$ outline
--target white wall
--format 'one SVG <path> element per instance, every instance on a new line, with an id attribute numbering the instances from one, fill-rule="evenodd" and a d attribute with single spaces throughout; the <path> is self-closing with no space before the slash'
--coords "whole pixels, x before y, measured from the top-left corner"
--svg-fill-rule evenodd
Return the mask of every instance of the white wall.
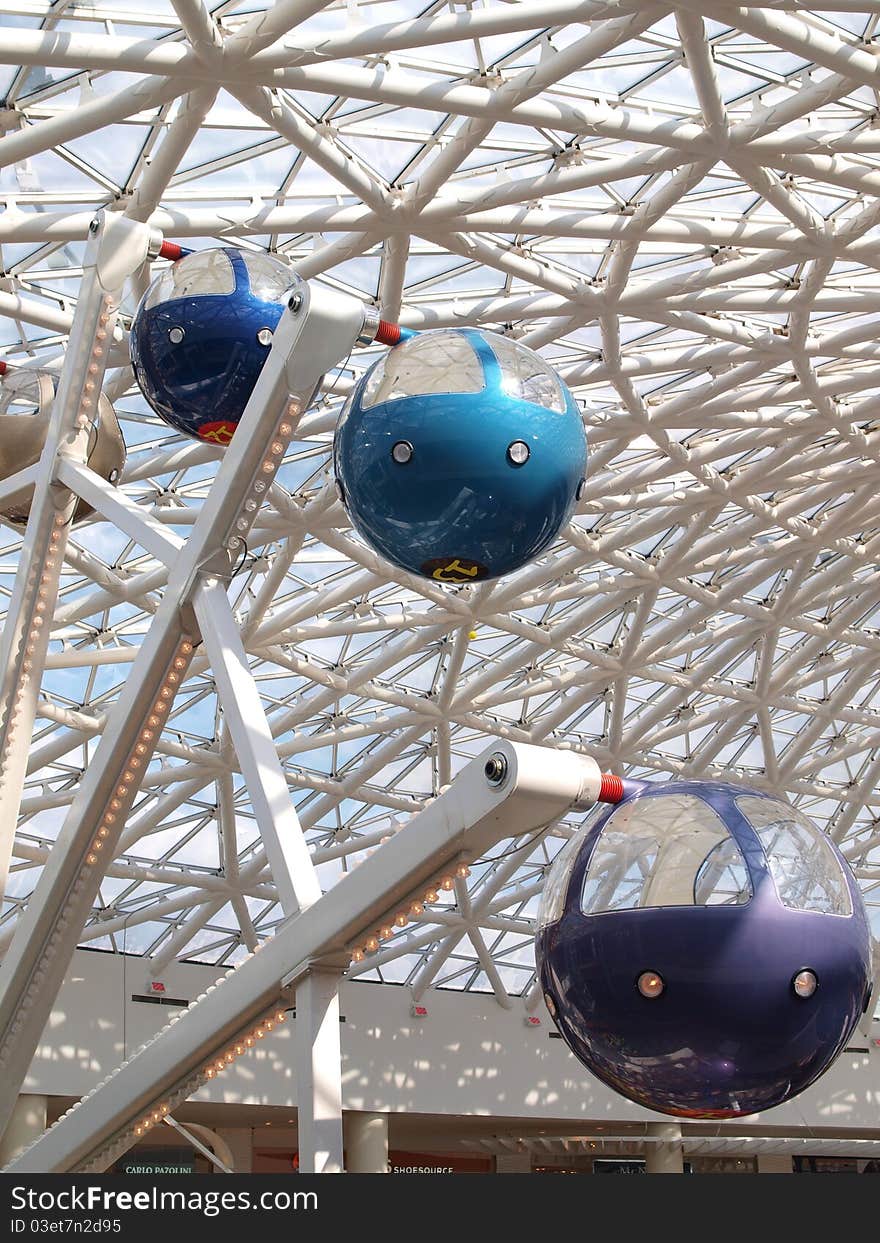
<path id="1" fill-rule="evenodd" d="M 541 1010 L 541 1027 L 526 1027 L 520 1005 L 505 1011 L 490 997 L 439 991 L 427 994 L 428 1018 L 411 1018 L 409 992 L 396 986 L 353 983 L 342 986 L 343 1091 L 345 1108 L 399 1112 L 486 1115 L 609 1122 L 644 1121 L 658 1116 L 624 1100 L 593 1079 L 558 1039 L 551 1039 L 552 1023 Z M 80 1096 L 166 1023 L 173 1011 L 165 1007 L 127 1001 L 131 994 L 148 992 L 147 971 L 140 959 L 78 950 L 43 1037 L 23 1091 Z M 816 1086 L 790 1103 L 753 1119 L 758 1125 L 880 1129 L 880 1051 L 877 1047 L 870 1056 L 845 1053 Z M 196 1099 L 266 1105 L 295 1105 L 291 1021 L 198 1094 Z M 215 969 L 176 963 L 162 976 L 169 996 L 191 1000 L 218 976 Z"/>

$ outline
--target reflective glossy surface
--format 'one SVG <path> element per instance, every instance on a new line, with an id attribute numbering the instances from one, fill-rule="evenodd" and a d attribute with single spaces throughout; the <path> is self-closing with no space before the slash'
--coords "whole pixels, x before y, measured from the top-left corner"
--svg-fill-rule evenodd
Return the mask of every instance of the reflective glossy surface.
<path id="1" fill-rule="evenodd" d="M 131 354 L 136 380 L 150 406 L 172 426 L 190 436 L 221 445 L 229 444 L 271 347 L 272 335 L 298 278 L 281 261 L 263 253 L 228 247 L 193 253 L 175 262 L 152 283 L 137 309 L 130 335 Z"/>
<path id="2" fill-rule="evenodd" d="M 801 1092 L 820 1076 L 843 1049 L 866 1004 L 871 980 L 870 935 L 862 898 L 852 873 L 832 842 L 790 806 L 757 791 L 717 783 L 681 782 L 652 785 L 592 818 L 556 859 L 545 887 L 536 946 L 542 988 L 557 1026 L 572 1051 L 597 1077 L 633 1101 L 660 1112 L 687 1117 L 732 1117 L 770 1108 Z M 658 996 L 644 996 L 638 985 L 644 973 L 657 974 L 664 984 Z M 794 982 L 803 971 L 813 972 L 818 984 L 811 995 L 800 996 Z"/>
<path id="3" fill-rule="evenodd" d="M 423 332 L 394 348 L 367 372 L 349 399 L 337 429 L 334 457 L 337 480 L 354 527 L 372 547 L 397 566 L 436 581 L 471 582 L 511 573 L 547 549 L 572 514 L 579 485 L 585 474 L 587 453 L 582 419 L 568 390 L 541 356 L 507 338 L 474 329 Z M 394 448 L 409 445 L 409 454 Z"/>
<path id="4" fill-rule="evenodd" d="M 38 461 L 44 447 L 58 380 L 47 372 L 22 369 L 7 374 L 0 385 L 0 480 L 5 480 Z M 119 480 L 126 460 L 126 447 L 113 405 L 103 393 L 97 398 L 97 417 L 90 431 L 87 454 L 88 465 L 98 475 L 114 485 Z M 14 525 L 24 527 L 28 520 L 33 492 L 31 485 L 6 496 L 1 513 Z M 93 508 L 80 498 L 74 511 L 74 522 L 93 514 Z"/>

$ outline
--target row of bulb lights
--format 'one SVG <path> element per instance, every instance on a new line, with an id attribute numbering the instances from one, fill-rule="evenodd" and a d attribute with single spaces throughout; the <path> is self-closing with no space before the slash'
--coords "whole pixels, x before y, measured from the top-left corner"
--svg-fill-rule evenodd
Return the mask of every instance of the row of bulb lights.
<path id="1" fill-rule="evenodd" d="M 441 892 L 451 892 L 454 888 L 456 880 L 465 880 L 471 875 L 470 868 L 462 863 L 456 867 L 453 874 L 444 875 L 436 885 L 428 888 L 421 899 L 414 900 L 406 910 L 400 910 L 389 924 L 383 925 L 365 940 L 363 947 L 358 946 L 352 951 L 351 964 L 362 962 L 366 955 L 376 952 L 381 941 L 388 940 L 408 923 L 419 919 L 424 913 L 425 907 L 439 901 Z M 284 1010 L 277 1010 L 273 1015 L 261 1019 L 250 1032 L 240 1038 L 223 1053 L 205 1067 L 203 1075 L 210 1082 L 226 1070 L 240 1057 L 248 1053 L 261 1040 L 287 1019 Z M 134 1134 L 138 1139 L 162 1121 L 169 1113 L 168 1103 L 161 1103 L 136 1123 L 133 1129 Z"/>
<path id="2" fill-rule="evenodd" d="M 86 859 L 88 865 L 96 865 L 107 838 L 117 831 L 117 823 L 124 812 L 127 801 L 135 793 L 142 776 L 140 770 L 148 764 L 164 725 L 164 719 L 176 694 L 193 652 L 193 641 L 188 637 L 184 637 L 176 650 L 161 687 L 122 771 L 121 777 L 107 805 Z"/>
<path id="3" fill-rule="evenodd" d="M 106 840 L 113 832 L 119 816 L 153 750 L 167 713 L 192 654 L 192 640 L 186 636 L 179 645 L 158 695 L 124 768 L 121 779 L 110 799 L 86 858 L 86 865 L 96 865 Z M 301 410 L 299 401 L 291 400 L 271 442 L 235 525 L 235 533 L 229 538 L 227 546 L 232 550 L 239 547 L 281 463 L 296 418 Z M 91 423 L 90 410 L 97 381 L 92 378 L 99 373 L 108 330 L 110 299 L 106 299 L 101 315 L 77 423 L 78 428 L 83 429 Z M 272 1017 L 264 1019 L 247 1035 L 205 1070 L 205 1077 L 211 1080 L 285 1019 L 284 1011 L 279 1011 Z M 139 1137 L 162 1120 L 169 1112 L 168 1104 L 161 1104 L 134 1126 L 134 1134 Z"/>
<path id="4" fill-rule="evenodd" d="M 90 359 L 86 369 L 86 374 L 75 425 L 78 430 L 87 430 L 92 424 L 101 381 L 106 365 L 107 338 L 112 330 L 110 323 L 113 313 L 113 299 L 109 296 L 104 297 Z"/>
<path id="5" fill-rule="evenodd" d="M 286 1020 L 285 1012 L 279 1009 L 271 1015 L 260 1020 L 251 1031 L 241 1038 L 214 1061 L 205 1068 L 204 1073 L 206 1079 L 211 1080 L 231 1066 L 237 1058 L 249 1052 L 257 1043 Z M 162 1102 L 133 1126 L 134 1135 L 139 1138 L 165 1118 L 169 1112 L 169 1104 Z"/>
<path id="6" fill-rule="evenodd" d="M 23 657 L 9 709 L 4 754 L 8 753 L 14 731 L 18 728 L 23 703 L 34 667 L 34 660 L 44 637 L 43 628 L 49 620 L 47 616 L 50 606 L 50 598 L 54 591 L 62 534 L 69 519 L 62 513 L 57 513 L 53 519 L 45 557 L 42 564 L 33 612 L 24 647 Z"/>
<path id="7" fill-rule="evenodd" d="M 242 512 L 236 520 L 233 531 L 227 542 L 227 549 L 236 550 L 243 544 L 245 535 L 254 522 L 256 514 L 280 466 L 293 430 L 294 422 L 301 412 L 301 404 L 295 400 L 289 400 L 285 413 L 267 447 L 266 453 L 249 492 L 242 505 Z"/>
<path id="8" fill-rule="evenodd" d="M 428 888 L 420 899 L 414 899 L 406 909 L 399 910 L 388 923 L 382 925 L 366 938 L 362 945 L 355 946 L 351 953 L 351 965 L 360 964 L 367 956 L 378 952 L 380 943 L 390 939 L 410 922 L 418 921 L 424 913 L 426 906 L 439 902 L 441 892 L 451 892 L 454 888 L 456 879 L 463 880 L 470 876 L 470 868 L 462 863 L 456 867 L 454 873 L 443 876 L 437 884 Z"/>
<path id="9" fill-rule="evenodd" d="M 44 638 L 43 629 L 48 620 L 47 614 L 50 608 L 50 597 L 54 595 L 62 534 L 70 518 L 63 513 L 57 513 L 53 519 L 45 558 L 42 564 L 33 613 L 24 647 L 21 671 L 10 707 L 7 731 L 7 750 L 13 733 L 17 727 L 22 705 L 34 667 L 34 659 Z M 104 358 L 110 322 L 113 312 L 113 299 L 106 295 L 103 300 L 75 423 L 77 430 L 87 430 L 93 421 L 96 396 L 106 364 Z"/>

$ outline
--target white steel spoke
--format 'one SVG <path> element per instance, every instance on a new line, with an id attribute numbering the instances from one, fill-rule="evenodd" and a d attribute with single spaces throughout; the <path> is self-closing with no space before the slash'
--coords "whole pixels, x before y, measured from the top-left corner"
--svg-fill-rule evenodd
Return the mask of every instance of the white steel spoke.
<path id="1" fill-rule="evenodd" d="M 251 674 L 224 588 L 217 579 L 205 579 L 196 588 L 193 604 L 214 674 L 227 728 L 248 786 L 252 806 L 270 864 L 270 868 L 285 915 L 290 915 L 315 901 L 320 895 L 320 887 L 314 872 L 262 706 L 257 686 Z"/>
<path id="2" fill-rule="evenodd" d="M 290 438 L 301 410 L 307 406 L 325 369 L 348 353 L 363 325 L 363 309 L 350 298 L 341 313 L 327 298 L 305 297 L 298 310 L 285 311 L 267 363 L 242 419 L 240 435 L 227 453 L 197 522 L 169 580 L 168 589 L 68 815 L 58 843 L 0 969 L 0 1011 L 5 1016 L 0 1057 L 6 1071 L 0 1099 L 0 1116 L 11 1105 L 101 880 L 103 860 L 111 857 L 161 730 L 188 669 L 197 637 L 197 623 L 191 612 L 200 577 L 206 570 L 228 577 L 243 535 L 238 534 L 243 503 L 263 474 L 264 458 L 277 470 L 278 455 L 271 461 L 270 440 Z M 307 350 L 309 364 L 290 367 L 296 345 Z"/>

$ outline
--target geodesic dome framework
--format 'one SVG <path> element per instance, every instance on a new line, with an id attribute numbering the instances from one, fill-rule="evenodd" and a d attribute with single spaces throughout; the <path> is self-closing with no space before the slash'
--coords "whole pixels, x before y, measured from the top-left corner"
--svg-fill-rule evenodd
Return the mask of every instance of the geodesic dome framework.
<path id="1" fill-rule="evenodd" d="M 481 6 L 280 3 L 267 11 L 188 0 L 152 5 L 149 18 L 111 3 L 84 8 L 31 1 L 0 6 L 0 200 L 0 356 L 8 368 L 61 370 L 78 306 L 89 225 L 99 208 L 198 249 L 223 242 L 277 253 L 314 286 L 358 298 L 411 328 L 481 324 L 540 349 L 581 401 L 591 450 L 588 483 L 564 538 L 529 568 L 493 584 L 437 588 L 393 569 L 353 536 L 329 475 L 331 437 L 342 399 L 378 350 L 360 348 L 333 371 L 300 423 L 236 565 L 227 597 L 290 796 L 324 890 L 436 794 L 495 736 L 591 754 L 603 767 L 637 776 L 718 776 L 782 793 L 839 841 L 875 915 L 878 907 L 877 498 L 876 262 L 879 61 L 872 46 L 877 18 L 843 3 L 818 12 L 797 4 L 491 3 Z M 114 710 L 169 591 L 168 541 L 186 542 L 202 513 L 223 452 L 171 433 L 134 389 L 124 336 L 152 268 L 143 262 L 125 287 L 103 390 L 114 401 L 129 451 L 114 522 L 102 509 L 68 537 L 18 820 L 0 932 L 8 945 L 89 768 L 112 741 Z M 156 976 L 175 957 L 234 965 L 276 929 L 284 914 L 209 657 L 187 666 L 113 859 L 101 859 L 102 882 L 80 944 L 144 955 Z M 567 817 L 541 836 L 493 853 L 350 974 L 410 986 L 417 1001 L 431 986 L 492 991 L 502 1005 L 537 1005 L 531 935 L 545 869 L 579 817 Z M 4 525 L 0 555 L 6 601 L 36 556 L 15 527 Z M 125 534 L 124 507 L 137 507 L 155 534 L 145 545 Z"/>

